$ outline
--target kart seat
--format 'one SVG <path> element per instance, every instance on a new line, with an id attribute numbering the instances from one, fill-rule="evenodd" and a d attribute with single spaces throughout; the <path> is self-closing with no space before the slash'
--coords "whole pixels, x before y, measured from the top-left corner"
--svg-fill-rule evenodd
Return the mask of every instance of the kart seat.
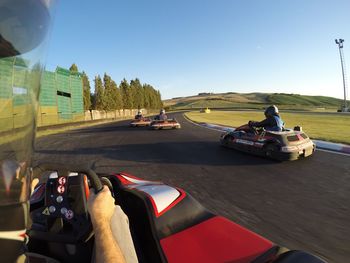
<path id="1" fill-rule="evenodd" d="M 141 191 L 124 187 L 116 176 L 108 177 L 112 183 L 117 202 L 121 207 L 129 219 L 131 233 L 139 262 L 166 262 L 167 260 L 161 244 L 161 240 L 167 237 L 206 220 L 214 215 L 210 213 L 189 195 L 187 193 L 184 200 L 171 209 L 160 217 L 155 216 L 152 203 L 149 196 Z"/>

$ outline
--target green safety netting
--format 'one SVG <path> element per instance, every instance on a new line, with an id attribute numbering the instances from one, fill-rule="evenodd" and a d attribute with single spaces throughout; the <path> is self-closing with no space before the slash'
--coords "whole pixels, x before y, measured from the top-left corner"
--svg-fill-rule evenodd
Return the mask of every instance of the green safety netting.
<path id="1" fill-rule="evenodd" d="M 19 64 L 15 63 L 13 73 L 13 85 L 12 89 L 13 95 L 13 106 L 18 106 L 25 105 L 29 103 L 29 93 L 27 85 L 28 79 L 28 69 L 23 64 Z"/>
<path id="2" fill-rule="evenodd" d="M 65 119 L 70 119 L 72 116 L 71 106 L 71 102 L 69 97 L 60 96 L 59 95 L 57 99 L 58 105 L 58 113 L 60 118 Z"/>
<path id="3" fill-rule="evenodd" d="M 12 96 L 12 84 L 13 72 L 13 68 L 14 58 L 4 58 L 0 59 L 0 70 L 1 74 L 0 81 L 0 98 L 10 99 Z"/>
<path id="4" fill-rule="evenodd" d="M 72 75 L 70 76 L 71 90 L 72 110 L 73 113 L 75 114 L 79 113 L 83 113 L 84 109 L 83 100 L 83 86 L 81 77 L 78 75 Z"/>
<path id="5" fill-rule="evenodd" d="M 41 85 L 40 95 L 39 99 L 41 107 L 42 106 L 57 106 L 57 102 L 56 98 L 57 94 L 56 85 L 55 87 L 56 83 L 55 77 L 56 79 L 56 74 L 52 72 L 45 71 L 42 76 Z"/>
<path id="6" fill-rule="evenodd" d="M 63 92 L 70 93 L 70 80 L 69 75 L 68 75 L 64 72 L 62 70 L 60 71 L 56 70 L 56 89 Z"/>
<path id="7" fill-rule="evenodd" d="M 80 114 L 84 112 L 83 97 L 83 85 L 81 75 L 81 73 L 72 73 L 68 70 L 63 68 L 57 67 L 55 72 L 44 71 L 42 75 L 40 96 L 39 97 L 39 102 L 41 106 L 50 106 L 59 108 L 57 114 L 64 119 L 71 119 L 74 114 Z M 14 107 L 28 104 L 30 93 L 27 84 L 30 80 L 31 72 L 28 70 L 26 61 L 20 58 L 9 57 L 0 59 L 0 98 L 12 100 Z"/>

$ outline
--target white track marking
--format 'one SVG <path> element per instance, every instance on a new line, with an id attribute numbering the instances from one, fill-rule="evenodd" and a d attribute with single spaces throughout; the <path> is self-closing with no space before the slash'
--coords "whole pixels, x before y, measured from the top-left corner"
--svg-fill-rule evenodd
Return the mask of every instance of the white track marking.
<path id="1" fill-rule="evenodd" d="M 328 150 L 320 148 L 316 148 L 317 151 L 322 151 L 324 152 L 336 154 L 350 157 L 350 154 L 339 152 Z"/>

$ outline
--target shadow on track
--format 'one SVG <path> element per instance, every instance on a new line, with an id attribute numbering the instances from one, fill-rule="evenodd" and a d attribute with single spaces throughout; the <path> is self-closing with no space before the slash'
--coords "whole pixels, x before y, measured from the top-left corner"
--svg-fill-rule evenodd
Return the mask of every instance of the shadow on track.
<path id="1" fill-rule="evenodd" d="M 120 125 L 115 125 L 111 126 L 111 125 L 103 127 L 94 127 L 79 129 L 73 130 L 66 133 L 75 134 L 93 134 L 98 133 L 117 132 L 136 132 L 144 131 L 142 132 L 149 131 L 153 131 L 148 127 L 130 127 L 128 123 L 122 126 Z"/>
<path id="2" fill-rule="evenodd" d="M 217 142 L 198 141 L 196 142 L 163 142 L 143 144 L 119 144 L 101 147 L 91 148 L 93 147 L 83 147 L 71 149 L 59 150 L 43 149 L 37 150 L 37 153 L 52 155 L 64 155 L 97 156 L 100 158 L 106 158 L 114 160 L 122 160 L 127 161 L 151 163 L 174 164 L 210 165 L 214 166 L 231 165 L 235 166 L 244 165 L 264 165 L 273 163 L 273 161 L 253 156 L 228 149 L 219 146 Z"/>

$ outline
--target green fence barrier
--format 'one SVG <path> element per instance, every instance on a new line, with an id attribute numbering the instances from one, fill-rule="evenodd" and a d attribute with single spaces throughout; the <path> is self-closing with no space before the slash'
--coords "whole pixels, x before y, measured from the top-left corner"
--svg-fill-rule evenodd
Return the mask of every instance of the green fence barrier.
<path id="1" fill-rule="evenodd" d="M 57 97 L 56 82 L 56 74 L 52 72 L 45 71 L 42 76 L 41 84 L 40 97 L 39 96 L 40 105 L 45 106 L 57 106 L 57 102 L 56 95 Z"/>
<path id="2" fill-rule="evenodd" d="M 82 78 L 78 75 L 71 75 L 70 78 L 71 90 L 72 110 L 73 113 L 82 113 L 84 112 L 83 95 L 83 89 Z"/>
<path id="3" fill-rule="evenodd" d="M 39 122 L 42 126 L 46 122 L 52 124 L 70 121 L 74 121 L 84 115 L 83 94 L 83 87 L 82 78 L 80 73 L 71 73 L 69 70 L 57 67 L 55 72 L 44 71 L 41 76 L 41 87 L 39 97 L 39 110 L 38 114 Z M 16 128 L 26 123 L 26 114 L 33 106 L 29 105 L 32 94 L 29 86 L 32 81 L 36 81 L 32 69 L 28 67 L 28 62 L 20 58 L 11 58 L 0 58 L 0 102 L 2 106 L 0 114 L 1 123 L 0 121 L 1 130 L 6 130 L 10 128 Z"/>
<path id="4" fill-rule="evenodd" d="M 0 70 L 1 74 L 0 81 L 0 98 L 11 98 L 12 96 L 12 86 L 13 72 L 13 68 L 14 58 L 4 58 L 0 59 Z"/>

